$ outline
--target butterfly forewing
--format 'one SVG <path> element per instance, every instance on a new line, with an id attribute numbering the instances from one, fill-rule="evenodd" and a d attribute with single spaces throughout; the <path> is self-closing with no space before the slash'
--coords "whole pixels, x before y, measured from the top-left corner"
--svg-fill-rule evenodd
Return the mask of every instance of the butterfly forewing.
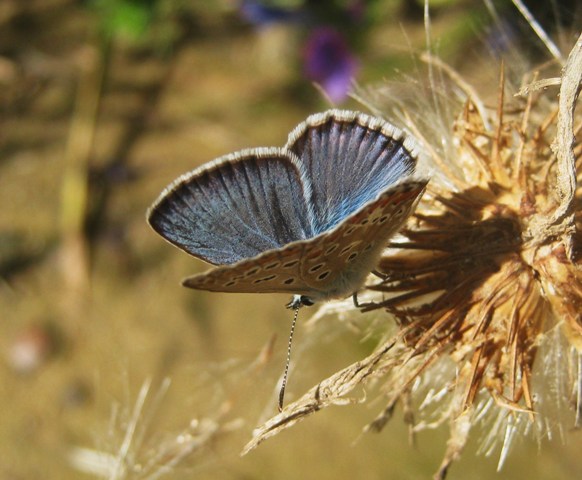
<path id="1" fill-rule="evenodd" d="M 186 278 L 183 282 L 184 287 L 213 291 L 247 293 L 287 293 L 306 295 L 310 295 L 314 293 L 302 280 L 300 276 L 300 262 L 306 248 L 310 241 L 299 241 L 280 249 L 271 250 L 252 258 L 241 261 L 235 264 L 218 267 L 201 274 Z"/>

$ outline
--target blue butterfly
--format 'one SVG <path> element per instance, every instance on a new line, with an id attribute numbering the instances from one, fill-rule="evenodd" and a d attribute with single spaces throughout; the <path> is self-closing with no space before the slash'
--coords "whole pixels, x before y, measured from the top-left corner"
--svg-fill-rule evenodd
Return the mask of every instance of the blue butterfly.
<path id="1" fill-rule="evenodd" d="M 217 267 L 204 273 L 186 278 L 182 284 L 190 288 L 222 292 L 291 293 L 295 295 L 289 305 L 293 308 L 355 294 L 375 267 L 390 237 L 399 229 L 414 210 L 426 187 L 427 180 L 413 178 L 417 161 L 414 143 L 397 128 L 382 120 L 358 112 L 331 110 L 308 117 L 292 131 L 285 147 L 248 149 L 219 158 L 179 177 L 163 191 L 148 212 L 148 220 L 153 229 L 172 244 Z"/>

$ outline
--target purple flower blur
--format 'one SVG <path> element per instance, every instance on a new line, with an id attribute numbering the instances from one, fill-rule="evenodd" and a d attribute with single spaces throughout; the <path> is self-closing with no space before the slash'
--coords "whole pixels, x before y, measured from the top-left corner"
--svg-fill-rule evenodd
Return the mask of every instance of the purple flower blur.
<path id="1" fill-rule="evenodd" d="M 349 91 L 352 80 L 358 69 L 358 63 L 350 51 L 344 37 L 337 31 L 329 27 L 321 27 L 313 31 L 307 41 L 304 52 L 304 65 L 305 75 L 310 79 L 318 83 L 333 102 L 338 103 L 346 99 Z"/>

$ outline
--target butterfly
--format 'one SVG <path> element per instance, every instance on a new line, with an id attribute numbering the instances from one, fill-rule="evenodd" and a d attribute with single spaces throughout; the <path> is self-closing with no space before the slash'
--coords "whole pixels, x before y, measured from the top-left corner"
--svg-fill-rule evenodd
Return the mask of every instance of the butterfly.
<path id="1" fill-rule="evenodd" d="M 288 306 L 294 308 L 355 294 L 375 266 L 388 242 L 413 212 L 427 185 L 427 180 L 413 178 L 417 161 L 415 143 L 400 130 L 383 120 L 362 113 L 335 109 L 309 116 L 291 132 L 285 147 L 247 149 L 221 157 L 179 177 L 164 190 L 148 211 L 147 221 L 163 238 L 188 253 L 217 267 L 184 280 L 182 285 L 195 289 L 223 292 L 290 293 L 294 295 Z"/>

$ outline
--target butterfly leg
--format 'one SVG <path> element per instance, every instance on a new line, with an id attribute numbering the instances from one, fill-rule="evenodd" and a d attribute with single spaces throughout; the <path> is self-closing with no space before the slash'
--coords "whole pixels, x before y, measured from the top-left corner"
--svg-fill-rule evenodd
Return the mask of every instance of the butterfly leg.
<path id="1" fill-rule="evenodd" d="M 376 270 L 372 270 L 371 273 L 376 276 L 382 280 L 385 280 L 389 277 L 385 274 L 381 273 L 380 272 Z"/>
<path id="2" fill-rule="evenodd" d="M 357 295 L 359 294 L 355 291 L 352 296 L 353 303 L 356 308 L 362 309 L 373 306 L 377 306 L 379 305 L 375 302 L 359 303 Z"/>

